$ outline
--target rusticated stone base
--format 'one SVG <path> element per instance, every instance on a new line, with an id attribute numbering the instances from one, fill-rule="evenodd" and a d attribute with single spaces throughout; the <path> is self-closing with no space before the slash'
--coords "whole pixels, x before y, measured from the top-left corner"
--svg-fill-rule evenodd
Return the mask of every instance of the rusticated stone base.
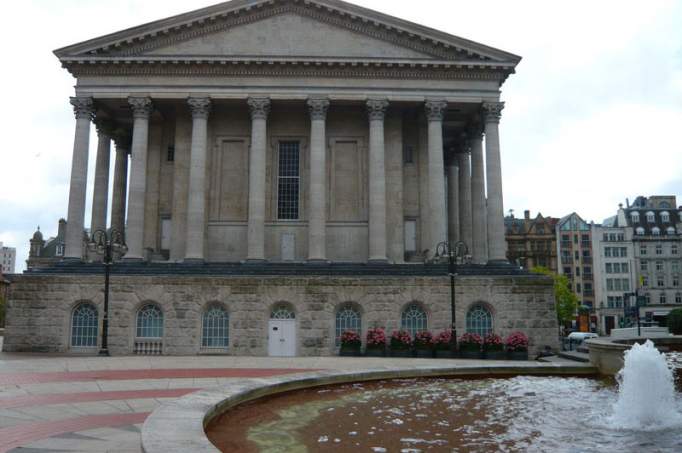
<path id="1" fill-rule="evenodd" d="M 266 276 L 260 277 L 192 275 L 111 275 L 109 344 L 110 352 L 119 355 L 133 353 L 136 311 L 145 303 L 156 302 L 164 312 L 163 355 L 191 355 L 200 353 L 202 312 L 212 303 L 221 303 L 229 313 L 229 346 L 225 353 L 235 355 L 268 355 L 268 322 L 272 306 L 285 301 L 292 306 L 296 315 L 297 354 L 301 356 L 336 355 L 334 343 L 336 310 L 343 304 L 351 302 L 361 311 L 363 335 L 368 327 L 385 327 L 388 333 L 400 327 L 401 312 L 410 303 L 419 303 L 427 313 L 429 331 L 438 332 L 450 326 L 450 290 L 448 277 L 392 276 Z M 83 352 L 70 346 L 71 312 L 80 302 L 91 301 L 97 306 L 101 324 L 103 309 L 103 277 L 94 275 L 25 275 L 13 277 L 7 314 L 3 351 Z M 509 276 L 461 276 L 457 278 L 456 297 L 458 334 L 465 333 L 466 311 L 475 303 L 485 303 L 493 314 L 494 331 L 504 337 L 517 329 L 530 336 L 530 357 L 547 346 L 558 349 L 556 312 L 551 279 L 533 275 Z"/>

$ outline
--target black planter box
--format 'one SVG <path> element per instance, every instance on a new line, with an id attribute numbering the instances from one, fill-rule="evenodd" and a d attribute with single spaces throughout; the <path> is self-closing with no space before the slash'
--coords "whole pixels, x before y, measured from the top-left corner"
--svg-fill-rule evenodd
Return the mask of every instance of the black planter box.
<path id="1" fill-rule="evenodd" d="M 417 359 L 418 358 L 432 358 L 434 357 L 434 353 L 432 349 L 416 349 L 415 351 Z"/>
<path id="2" fill-rule="evenodd" d="M 503 350 L 497 350 L 493 351 L 484 351 L 484 358 L 490 360 L 506 360 L 507 358 L 507 353 Z"/>
<path id="3" fill-rule="evenodd" d="M 367 348 L 365 352 L 365 356 L 368 357 L 385 357 L 385 348 Z"/>
<path id="4" fill-rule="evenodd" d="M 528 352 L 529 351 L 526 350 L 522 351 L 508 351 L 508 360 L 527 361 L 528 359 Z"/>
<path id="5" fill-rule="evenodd" d="M 360 347 L 341 347 L 339 352 L 339 356 L 346 357 L 357 357 L 361 355 L 361 351 Z"/>
<path id="6" fill-rule="evenodd" d="M 461 359 L 480 359 L 482 358 L 482 354 L 480 350 L 462 349 L 461 349 L 459 354 Z"/>
<path id="7" fill-rule="evenodd" d="M 400 349 L 396 350 L 392 349 L 391 352 L 391 357 L 402 358 L 408 358 L 413 357 L 412 351 L 408 349 Z"/>
<path id="8" fill-rule="evenodd" d="M 434 353 L 436 358 L 443 359 L 456 358 L 457 356 L 456 352 L 455 352 L 448 350 L 440 350 L 436 349 Z"/>

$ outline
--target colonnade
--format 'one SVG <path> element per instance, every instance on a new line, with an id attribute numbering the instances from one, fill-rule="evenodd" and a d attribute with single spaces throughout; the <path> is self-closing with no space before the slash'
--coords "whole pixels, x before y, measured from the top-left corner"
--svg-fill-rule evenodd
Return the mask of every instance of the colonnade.
<path id="1" fill-rule="evenodd" d="M 428 126 L 427 167 L 428 207 L 427 236 L 433 244 L 423 244 L 426 248 L 435 249 L 435 244 L 444 240 L 463 240 L 469 245 L 475 263 L 507 260 L 503 222 L 502 189 L 498 128 L 503 102 L 482 103 L 484 128 L 474 127 L 467 131 L 464 149 L 449 159 L 446 172 L 443 150 L 443 121 L 448 104 L 443 99 L 426 100 L 424 107 Z M 131 145 L 125 134 L 99 124 L 91 227 L 93 231 L 106 228 L 110 150 L 111 139 L 116 143 L 116 152 L 110 226 L 123 232 L 127 213 L 126 241 L 128 249 L 125 259 L 142 260 L 149 124 L 153 103 L 149 97 L 129 97 L 128 102 L 134 116 Z M 192 119 L 185 261 L 201 261 L 205 260 L 206 204 L 206 173 L 208 146 L 208 124 L 212 103 L 210 97 L 191 97 L 186 100 Z M 326 262 L 327 171 L 326 166 L 326 119 L 331 100 L 325 98 L 309 98 L 306 103 L 310 114 L 310 167 L 308 235 L 308 261 Z M 389 101 L 381 97 L 366 100 L 369 134 L 369 227 L 368 256 L 370 262 L 387 262 L 386 183 L 384 124 Z M 252 120 L 249 171 L 247 261 L 265 261 L 266 169 L 267 121 L 271 103 L 268 97 L 252 97 L 247 100 Z M 76 126 L 69 197 L 65 258 L 80 259 L 82 255 L 90 127 L 95 111 L 94 100 L 88 97 L 71 98 L 76 118 Z M 126 198 L 128 151 L 131 155 L 129 193 Z M 485 133 L 485 154 L 483 147 L 483 133 Z M 446 173 L 449 188 L 446 193 Z"/>

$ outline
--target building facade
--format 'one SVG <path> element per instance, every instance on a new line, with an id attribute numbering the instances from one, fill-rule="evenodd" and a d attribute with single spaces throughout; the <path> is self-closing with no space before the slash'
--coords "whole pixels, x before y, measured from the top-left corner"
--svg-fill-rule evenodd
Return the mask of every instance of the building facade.
<path id="1" fill-rule="evenodd" d="M 633 231 L 633 244 L 639 292 L 645 299 L 646 306 L 640 308 L 640 317 L 651 322 L 657 322 L 664 325 L 668 313 L 674 308 L 682 307 L 682 288 L 680 284 L 682 273 L 682 207 L 677 207 L 675 196 L 652 196 L 648 197 L 638 196 L 632 204 L 628 204 L 623 210 L 624 220 Z"/>
<path id="2" fill-rule="evenodd" d="M 65 246 L 66 220 L 62 218 L 58 222 L 58 226 L 57 235 L 44 240 L 43 235 L 39 226 L 30 241 L 29 254 L 27 262 L 27 270 L 51 266 L 61 261 L 64 256 Z M 84 244 L 87 238 L 84 236 Z M 83 258 L 87 256 L 84 253 Z M 85 246 L 83 250 L 85 253 Z"/>
<path id="3" fill-rule="evenodd" d="M 11 274 L 15 273 L 16 257 L 16 248 L 4 246 L 2 242 L 0 242 L 0 273 Z"/>
<path id="4" fill-rule="evenodd" d="M 445 272 L 426 269 L 442 241 L 465 241 L 473 264 L 461 277 L 461 287 L 472 292 L 462 302 L 461 328 L 506 333 L 516 328 L 528 331 L 534 346 L 555 345 L 556 319 L 550 313 L 554 303 L 549 280 L 521 273 L 506 260 L 499 130 L 502 108 L 500 88 L 521 57 L 337 0 L 235 0 L 58 49 L 54 54 L 77 81 L 73 104 L 76 121 L 63 263 L 17 279 L 10 308 L 34 307 L 39 317 L 51 284 L 98 268 L 83 262 L 83 231 L 113 229 L 124 233 L 127 250 L 120 265 L 128 282 L 112 294 L 113 314 L 120 326 L 112 341 L 122 353 L 186 353 L 216 342 L 229 352 L 278 355 L 313 354 L 334 351 L 336 334 L 343 328 L 364 329 L 368 322 L 416 331 L 445 321 L 441 313 L 448 305 Z M 84 290 L 52 307 L 55 317 L 39 336 L 18 334 L 4 343 L 5 350 L 33 349 L 74 350 L 97 347 L 97 337 L 73 334 L 73 326 L 96 326 L 102 310 L 98 292 L 83 279 Z M 91 219 L 84 219 L 90 129 L 94 123 L 98 134 Z M 107 206 L 111 155 L 115 154 L 112 204 Z M 228 332 L 241 332 L 238 349 L 225 347 Z M 48 289 L 40 294 L 31 291 L 30 279 L 39 279 Z M 196 339 L 191 349 L 174 347 L 182 338 Z M 21 330 L 21 318 L 9 318 L 9 332 Z M 298 285 L 292 283 L 272 275 L 299 276 Z M 527 288 L 516 296 L 510 278 Z M 174 278 L 175 286 L 162 277 L 171 274 L 194 277 Z M 387 287 L 394 298 L 377 296 Z M 259 283 L 254 274 L 277 284 Z M 142 275 L 159 275 L 150 281 Z"/>
<path id="5" fill-rule="evenodd" d="M 571 283 L 572 288 L 579 300 L 579 305 L 588 307 L 593 314 L 595 306 L 595 301 L 593 264 L 592 234 L 591 227 L 576 212 L 562 218 L 558 221 L 555 233 L 558 247 L 558 265 L 559 273 L 567 276 Z"/>
<path id="6" fill-rule="evenodd" d="M 604 221 L 602 225 L 592 225 L 592 239 L 594 255 L 594 281 L 596 312 L 599 323 L 599 332 L 604 335 L 609 335 L 612 329 L 620 327 L 629 322 L 631 317 L 626 308 L 634 305 L 636 300 L 635 291 L 637 287 L 637 273 L 632 230 L 624 221 L 624 212 L 621 207 L 617 217 L 613 217 Z"/>
<path id="7" fill-rule="evenodd" d="M 505 217 L 505 223 L 507 247 L 507 257 L 510 262 L 516 263 L 527 270 L 536 267 L 544 267 L 558 274 L 556 236 L 555 229 L 559 218 L 545 217 L 540 213 L 531 220 L 530 211 L 524 211 L 524 219 L 516 219 L 512 213 Z"/>

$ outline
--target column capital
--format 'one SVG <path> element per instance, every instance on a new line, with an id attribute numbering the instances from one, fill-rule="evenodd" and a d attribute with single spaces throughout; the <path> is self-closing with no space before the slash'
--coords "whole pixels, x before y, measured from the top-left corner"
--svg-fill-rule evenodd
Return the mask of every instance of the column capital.
<path id="1" fill-rule="evenodd" d="M 266 97 L 250 97 L 247 99 L 247 103 L 250 109 L 251 115 L 252 120 L 259 119 L 266 119 L 270 111 L 271 106 L 271 102 L 270 98 Z"/>
<path id="2" fill-rule="evenodd" d="M 200 118 L 207 119 L 211 111 L 212 104 L 211 103 L 211 99 L 208 97 L 189 97 L 187 100 L 190 110 L 191 114 L 193 118 Z"/>
<path id="3" fill-rule="evenodd" d="M 505 106 L 505 102 L 484 102 L 482 105 L 484 120 L 487 123 L 499 123 L 501 116 L 502 111 Z"/>
<path id="4" fill-rule="evenodd" d="M 325 98 L 309 98 L 306 102 L 312 120 L 326 120 L 327 111 L 330 105 L 329 99 Z"/>
<path id="5" fill-rule="evenodd" d="M 428 121 L 437 121 L 439 122 L 443 120 L 448 105 L 446 100 L 430 99 L 432 100 L 426 100 L 425 105 L 425 111 Z"/>
<path id="6" fill-rule="evenodd" d="M 94 101 L 92 97 L 71 97 L 70 102 L 73 107 L 75 117 L 78 119 L 94 119 L 95 113 Z"/>
<path id="7" fill-rule="evenodd" d="M 134 118 L 148 119 L 151 114 L 153 110 L 153 106 L 151 98 L 147 97 L 129 97 L 128 102 L 132 109 Z"/>
<path id="8" fill-rule="evenodd" d="M 375 120 L 384 120 L 387 109 L 389 105 L 389 101 L 386 99 L 369 99 L 365 102 L 367 107 L 370 121 Z"/>

